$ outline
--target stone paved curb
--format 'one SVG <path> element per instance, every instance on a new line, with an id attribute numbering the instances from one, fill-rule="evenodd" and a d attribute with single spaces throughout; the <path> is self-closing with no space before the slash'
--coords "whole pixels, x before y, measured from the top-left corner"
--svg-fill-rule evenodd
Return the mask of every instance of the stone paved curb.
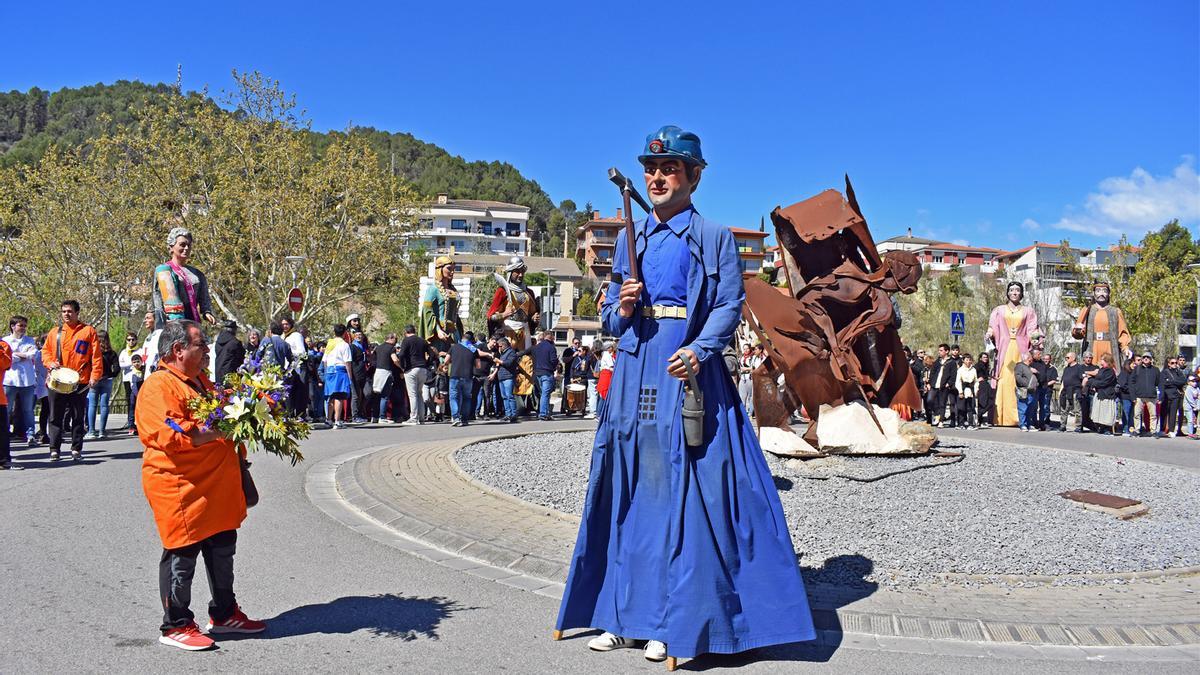
<path id="1" fill-rule="evenodd" d="M 1200 579 L 1193 575 L 1127 583 L 1119 588 L 1024 589 L 939 587 L 904 591 L 877 591 L 864 598 L 861 592 L 837 587 L 811 587 L 810 596 L 820 640 L 826 644 L 915 653 L 1065 660 L 1200 661 Z M 506 495 L 461 473 L 451 455 L 466 444 L 515 435 L 506 434 L 362 449 L 315 464 L 306 475 L 306 491 L 315 506 L 343 524 L 377 541 L 449 568 L 556 599 L 561 597 L 568 559 L 579 519 Z"/>

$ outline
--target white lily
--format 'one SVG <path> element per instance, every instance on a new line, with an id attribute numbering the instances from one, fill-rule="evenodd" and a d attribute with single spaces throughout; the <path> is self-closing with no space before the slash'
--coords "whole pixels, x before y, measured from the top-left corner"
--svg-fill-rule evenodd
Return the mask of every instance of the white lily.
<path id="1" fill-rule="evenodd" d="M 261 421 L 265 421 L 270 418 L 270 409 L 265 399 L 258 399 L 255 404 L 253 414 L 254 412 L 254 417 Z"/>
<path id="2" fill-rule="evenodd" d="M 227 419 L 237 420 L 244 416 L 248 413 L 252 412 L 246 404 L 245 400 L 241 397 L 233 397 L 228 405 L 224 407 Z"/>

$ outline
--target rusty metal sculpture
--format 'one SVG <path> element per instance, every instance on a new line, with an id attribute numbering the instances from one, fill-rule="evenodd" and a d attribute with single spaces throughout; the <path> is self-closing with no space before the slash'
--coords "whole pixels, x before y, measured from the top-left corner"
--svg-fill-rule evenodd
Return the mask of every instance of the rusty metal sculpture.
<path id="1" fill-rule="evenodd" d="M 847 175 L 845 196 L 832 189 L 785 208 L 776 208 L 771 214 L 781 251 L 788 289 L 772 286 L 758 279 L 747 280 L 743 315 L 764 346 L 768 359 L 752 374 L 756 418 L 759 427 L 774 426 L 789 430 L 789 415 L 801 405 L 813 421 L 803 439 L 817 448 L 816 421 L 821 404 L 838 405 L 857 400 L 895 409 L 905 418 L 921 408 L 921 398 L 906 360 L 898 332 L 899 316 L 890 294 L 915 292 L 922 269 L 917 257 L 906 251 L 891 251 L 880 257 Z M 780 375 L 786 386 L 779 386 Z"/>

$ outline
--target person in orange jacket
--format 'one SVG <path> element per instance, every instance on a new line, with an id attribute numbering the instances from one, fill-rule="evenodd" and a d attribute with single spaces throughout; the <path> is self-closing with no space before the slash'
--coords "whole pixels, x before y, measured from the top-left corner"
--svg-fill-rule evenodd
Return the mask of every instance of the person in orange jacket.
<path id="1" fill-rule="evenodd" d="M 10 425 L 8 411 L 8 401 L 2 386 L 0 388 L 0 470 L 8 470 L 11 466 L 10 433 L 9 429 Z M 6 371 L 11 368 L 13 359 L 11 348 L 7 342 L 0 340 L 0 379 L 2 379 Z"/>
<path id="2" fill-rule="evenodd" d="M 249 619 L 238 606 L 233 588 L 233 565 L 238 529 L 246 515 L 246 501 L 242 486 L 240 463 L 243 459 L 234 443 L 217 430 L 204 427 L 187 402 L 215 388 L 204 372 L 210 350 L 198 323 L 186 320 L 167 321 L 159 340 L 159 368 L 142 383 L 135 412 L 135 424 L 144 449 L 142 476 L 143 489 L 153 513 L 163 547 L 159 569 L 160 598 L 165 609 L 159 642 L 191 651 L 213 648 L 213 640 L 199 631 L 190 608 L 191 586 L 198 555 L 203 555 L 212 598 L 207 633 L 257 633 L 265 629 L 265 623 Z"/>
<path id="3" fill-rule="evenodd" d="M 103 361 L 95 330 L 78 319 L 80 306 L 77 300 L 65 300 L 60 307 L 61 323 L 49 332 L 42 351 L 43 364 L 49 372 L 62 368 L 71 369 L 79 375 L 79 387 L 69 393 L 61 393 L 50 389 L 48 393 L 50 460 L 58 460 L 63 439 L 63 424 L 69 410 L 71 419 L 71 457 L 76 461 L 81 460 L 85 428 L 85 417 L 87 388 L 97 385 L 104 373 Z"/>

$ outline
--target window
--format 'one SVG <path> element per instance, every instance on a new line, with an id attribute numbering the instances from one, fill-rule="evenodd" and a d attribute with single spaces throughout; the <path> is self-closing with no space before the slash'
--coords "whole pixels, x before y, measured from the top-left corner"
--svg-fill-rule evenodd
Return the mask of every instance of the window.
<path id="1" fill-rule="evenodd" d="M 493 227 L 491 221 L 484 221 L 477 221 L 481 232 L 486 235 L 493 235 Z"/>
<path id="2" fill-rule="evenodd" d="M 741 260 L 743 272 L 754 273 L 759 273 L 762 269 L 762 263 L 758 260 Z"/>
<path id="3" fill-rule="evenodd" d="M 505 251 L 511 253 L 521 253 L 521 246 L 519 242 L 505 242 Z"/>
<path id="4" fill-rule="evenodd" d="M 508 236 L 513 237 L 520 236 L 521 232 L 521 227 L 519 223 L 511 222 L 505 222 L 505 231 Z"/>
<path id="5" fill-rule="evenodd" d="M 942 263 L 943 261 L 943 255 L 941 254 L 935 254 L 933 257 L 933 262 L 936 263 Z"/>
<path id="6" fill-rule="evenodd" d="M 464 219 L 451 219 L 451 230 L 460 231 L 465 231 L 468 229 L 467 225 L 467 221 Z"/>

